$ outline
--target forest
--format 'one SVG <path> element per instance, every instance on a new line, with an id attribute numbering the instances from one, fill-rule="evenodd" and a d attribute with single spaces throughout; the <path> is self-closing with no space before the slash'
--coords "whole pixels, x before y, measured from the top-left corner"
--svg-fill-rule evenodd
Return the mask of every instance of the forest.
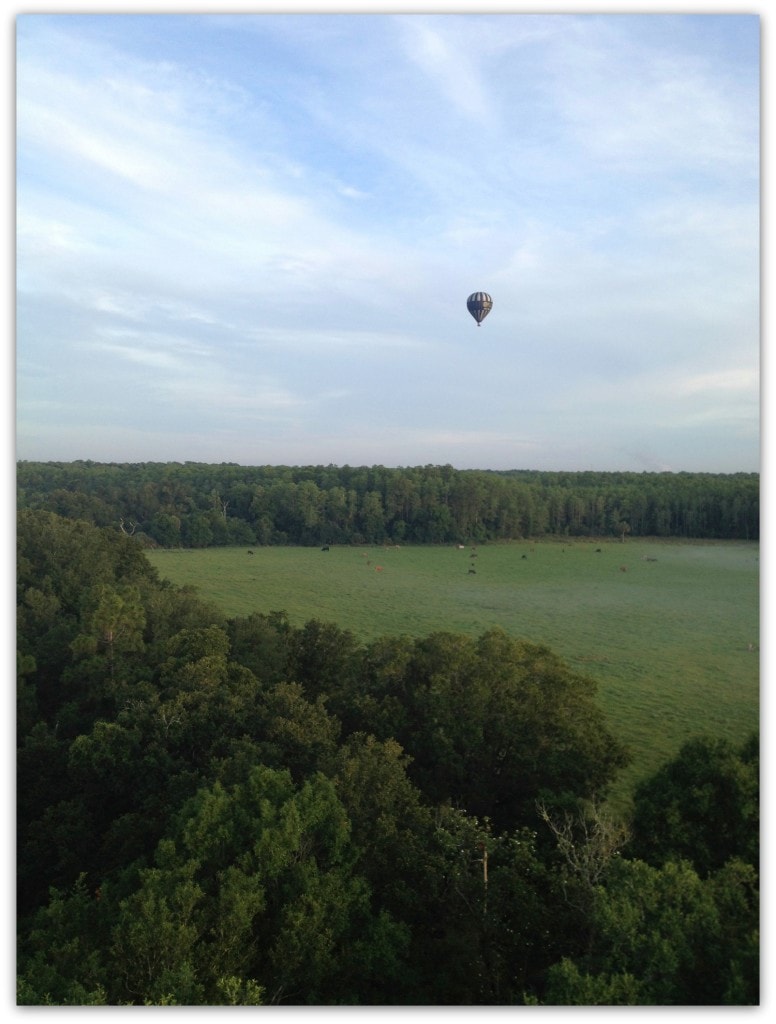
<path id="1" fill-rule="evenodd" d="M 394 468 L 333 466 L 290 467 L 276 466 L 249 467 L 232 464 L 174 463 L 109 464 L 89 462 L 20 462 L 16 465 L 19 508 L 43 509 L 100 526 L 118 526 L 150 546 L 199 548 L 214 545 L 280 545 L 478 542 L 556 536 L 694 538 L 756 541 L 759 537 L 759 474 L 503 471 L 458 470 L 448 466 Z"/>
<path id="2" fill-rule="evenodd" d="M 466 474 L 449 470 L 266 470 L 178 465 L 113 466 L 21 463 L 17 533 L 17 1000 L 20 1005 L 460 1006 L 465 1005 L 756 1005 L 759 1001 L 759 737 L 740 746 L 698 735 L 636 789 L 627 819 L 611 815 L 605 796 L 630 756 L 598 707 L 595 681 L 572 670 L 553 652 L 493 628 L 474 638 L 443 632 L 360 642 L 344 628 L 315 619 L 293 628 L 282 611 L 229 619 L 190 590 L 162 580 L 147 559 L 143 544 L 199 543 L 314 543 L 381 533 L 421 539 L 554 530 L 654 531 L 674 527 L 756 533 L 756 479 L 732 478 Z"/>

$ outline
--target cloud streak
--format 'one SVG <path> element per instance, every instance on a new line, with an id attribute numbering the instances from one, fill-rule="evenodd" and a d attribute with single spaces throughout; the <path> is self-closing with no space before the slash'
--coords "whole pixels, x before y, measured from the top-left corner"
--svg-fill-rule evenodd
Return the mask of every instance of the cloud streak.
<path id="1" fill-rule="evenodd" d="M 83 16 L 35 15 L 18 18 L 17 227 L 19 456 L 60 459 L 67 435 L 72 457 L 152 459 L 180 443 L 179 459 L 211 458 L 217 436 L 225 459 L 248 460 L 272 448 L 272 461 L 452 462 L 459 465 L 618 468 L 635 452 L 652 464 L 721 471 L 756 468 L 759 336 L 758 37 L 756 18 L 714 16 L 500 15 Z M 495 295 L 494 312 L 479 330 L 465 313 L 465 295 L 482 287 Z M 733 415 L 742 426 L 739 446 L 719 445 Z M 678 427 L 670 436 L 654 425 L 655 410 Z M 250 439 L 234 432 L 234 422 L 258 424 Z M 102 420 L 99 438 L 75 425 Z M 63 404 L 73 430 L 60 432 Z"/>

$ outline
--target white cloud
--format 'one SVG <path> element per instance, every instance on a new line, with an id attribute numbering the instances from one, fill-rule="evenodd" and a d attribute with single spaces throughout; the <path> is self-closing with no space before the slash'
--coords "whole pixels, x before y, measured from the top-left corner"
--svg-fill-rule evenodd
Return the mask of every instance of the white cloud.
<path id="1" fill-rule="evenodd" d="M 104 343 L 98 347 L 103 353 L 114 354 L 122 358 L 149 368 L 153 370 L 165 369 L 170 370 L 180 370 L 180 360 L 170 353 L 159 350 L 140 349 L 131 345 L 123 345 L 115 343 Z"/>
<path id="2" fill-rule="evenodd" d="M 673 384 L 672 391 L 679 396 L 702 395 L 734 397 L 740 395 L 756 400 L 759 386 L 759 377 L 756 369 L 739 367 L 726 370 L 709 372 L 678 379 Z"/>
<path id="3" fill-rule="evenodd" d="M 680 165 L 686 169 L 749 172 L 757 145 L 758 118 L 742 82 L 723 73 L 717 64 L 699 50 L 688 56 L 668 21 L 660 34 L 660 19 L 645 17 L 645 40 L 640 38 L 631 19 L 574 19 L 574 30 L 558 40 L 553 52 L 554 90 L 560 113 L 580 148 L 622 172 L 655 175 Z M 750 87 L 756 77 L 756 67 L 747 68 Z M 645 41 L 653 28 L 652 45 Z"/>
<path id="4" fill-rule="evenodd" d="M 272 434 L 275 461 L 320 451 L 334 463 L 372 452 L 382 461 L 524 460 L 579 459 L 587 437 L 599 440 L 615 420 L 620 452 L 647 452 L 656 464 L 678 464 L 698 452 L 663 430 L 664 455 L 642 442 L 655 419 L 718 435 L 734 415 L 758 426 L 754 395 L 758 338 L 757 91 L 750 45 L 744 64 L 722 27 L 685 19 L 487 15 L 442 17 L 110 19 L 22 18 L 18 62 L 18 366 L 27 410 L 34 390 L 45 407 L 58 386 L 72 416 L 94 417 L 96 400 L 110 433 L 140 411 L 147 420 L 130 443 L 160 442 L 162 423 L 179 441 L 212 452 L 212 434 L 246 452 L 230 421 L 258 422 Z M 463 300 L 480 287 L 493 293 L 495 309 L 481 330 L 473 330 Z M 46 431 L 25 417 L 19 436 L 56 437 L 55 418 Z"/>
<path id="5" fill-rule="evenodd" d="M 476 62 L 476 43 L 467 36 L 461 38 L 454 30 L 455 22 L 421 17 L 405 18 L 401 23 L 404 28 L 404 43 L 408 56 L 438 89 L 445 100 L 452 104 L 455 110 L 471 122 L 473 133 L 496 126 L 494 104 Z"/>

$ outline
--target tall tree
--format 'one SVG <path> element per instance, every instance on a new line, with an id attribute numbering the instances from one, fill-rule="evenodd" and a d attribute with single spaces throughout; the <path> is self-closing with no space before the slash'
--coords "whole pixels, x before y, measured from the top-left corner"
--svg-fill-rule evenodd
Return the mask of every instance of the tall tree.
<path id="1" fill-rule="evenodd" d="M 675 758 L 638 786 L 634 794 L 632 854 L 657 865 L 670 858 L 683 858 L 691 862 L 702 876 L 719 868 L 732 857 L 739 857 L 756 867 L 759 862 L 759 741 L 753 736 L 738 750 L 724 739 L 699 737 L 685 743 Z"/>

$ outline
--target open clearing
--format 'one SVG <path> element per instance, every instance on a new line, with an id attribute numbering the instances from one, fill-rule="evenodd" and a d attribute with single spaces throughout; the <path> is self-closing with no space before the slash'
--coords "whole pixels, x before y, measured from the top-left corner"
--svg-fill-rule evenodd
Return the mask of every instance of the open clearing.
<path id="1" fill-rule="evenodd" d="M 440 630 L 477 635 L 497 625 L 517 637 L 549 646 L 577 670 L 597 679 L 600 699 L 614 730 L 634 753 L 634 764 L 624 773 L 615 798 L 627 795 L 635 781 L 656 769 L 691 736 L 704 732 L 740 743 L 759 725 L 759 546 L 755 543 L 629 541 L 625 543 L 579 540 L 448 546 L 294 548 L 290 547 L 232 548 L 148 551 L 149 558 L 165 579 L 192 586 L 232 617 L 284 609 L 295 626 L 313 618 L 336 623 L 364 640 L 387 634 L 423 635 Z"/>

